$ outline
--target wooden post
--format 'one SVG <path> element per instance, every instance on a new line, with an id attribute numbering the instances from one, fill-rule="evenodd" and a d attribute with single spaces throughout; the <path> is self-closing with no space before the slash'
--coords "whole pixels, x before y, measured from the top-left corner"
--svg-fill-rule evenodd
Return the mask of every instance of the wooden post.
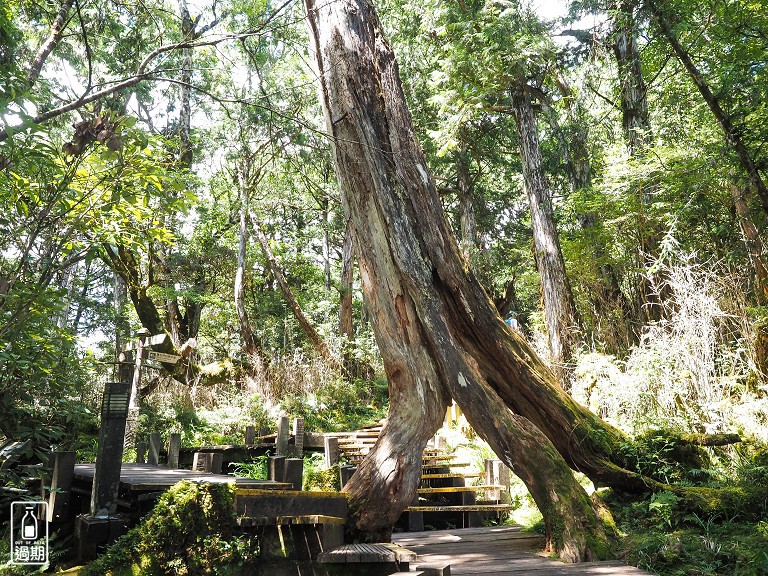
<path id="1" fill-rule="evenodd" d="M 283 416 L 278 419 L 277 429 L 276 450 L 276 455 L 281 456 L 287 456 L 289 435 L 289 420 L 287 416 Z"/>
<path id="2" fill-rule="evenodd" d="M 301 491 L 303 486 L 303 458 L 287 458 L 284 463 L 284 481 L 293 484 L 293 490 Z"/>
<path id="3" fill-rule="evenodd" d="M 325 436 L 324 439 L 325 464 L 325 468 L 329 469 L 338 463 L 339 457 L 338 438 L 336 437 Z"/>
<path id="4" fill-rule="evenodd" d="M 408 511 L 407 514 L 408 527 L 408 531 L 411 532 L 423 531 L 425 528 L 424 523 L 423 512 L 418 512 Z M 419 505 L 419 498 L 418 493 L 415 495 L 412 505 Z"/>
<path id="5" fill-rule="evenodd" d="M 146 464 L 146 458 L 148 446 L 147 442 L 136 442 L 136 463 L 142 464 Z"/>
<path id="6" fill-rule="evenodd" d="M 485 459 L 485 483 L 488 485 L 496 485 L 501 484 L 501 470 L 505 467 L 501 461 L 497 459 Z M 501 495 L 499 490 L 489 490 L 487 493 L 487 497 L 492 500 L 500 500 Z M 507 485 L 508 483 L 508 469 L 507 471 Z"/>
<path id="7" fill-rule="evenodd" d="M 356 466 L 347 465 L 343 465 L 339 467 L 340 475 L 340 485 L 342 490 L 348 481 L 349 481 L 356 470 Z"/>
<path id="8" fill-rule="evenodd" d="M 268 460 L 268 475 L 269 479 L 278 482 L 284 482 L 285 474 L 285 456 L 279 455 L 274 456 L 270 456 Z"/>
<path id="9" fill-rule="evenodd" d="M 503 462 L 499 461 L 499 470 L 497 483 L 505 487 L 499 494 L 501 503 L 507 504 L 511 503 L 511 498 L 509 489 L 510 483 L 510 469 Z"/>
<path id="10" fill-rule="evenodd" d="M 181 440 L 181 434 L 177 433 L 172 433 L 169 437 L 169 441 L 167 457 L 167 467 L 170 469 L 179 469 L 179 456 Z"/>
<path id="11" fill-rule="evenodd" d="M 136 432 L 138 426 L 139 410 L 139 390 L 141 379 L 142 364 L 145 354 L 145 348 L 150 331 L 145 328 L 141 328 L 138 332 L 138 339 L 136 343 L 136 347 L 133 353 L 133 366 L 127 365 L 124 382 L 131 382 L 131 388 L 129 404 L 129 413 L 126 426 L 125 445 L 130 446 L 134 444 Z"/>
<path id="12" fill-rule="evenodd" d="M 255 441 L 256 431 L 255 426 L 249 425 L 251 426 L 246 426 L 245 433 L 245 445 L 250 446 L 254 445 Z"/>
<path id="13" fill-rule="evenodd" d="M 293 422 L 294 450 L 295 456 L 299 458 L 303 457 L 304 437 L 304 420 L 301 418 L 295 418 Z"/>
<path id="14" fill-rule="evenodd" d="M 223 467 L 223 454 L 219 452 L 194 452 L 193 459 L 192 470 L 198 472 L 207 472 L 221 475 Z"/>
<path id="15" fill-rule="evenodd" d="M 106 383 L 102 401 L 101 414 L 101 422 L 90 508 L 91 515 L 97 517 L 107 517 L 114 514 L 116 510 L 121 470 L 125 430 L 130 394 L 130 384 L 126 382 L 112 382 Z"/>
<path id="16" fill-rule="evenodd" d="M 74 467 L 76 459 L 76 455 L 74 451 L 54 452 L 54 464 L 52 477 L 50 487 L 51 489 L 48 501 L 47 518 L 47 522 L 55 522 L 68 519 L 69 515 L 70 492 L 74 474 Z"/>
<path id="17" fill-rule="evenodd" d="M 159 456 L 162 444 L 162 438 L 160 433 L 153 433 L 150 435 L 149 452 L 147 464 L 157 466 L 159 463 Z"/>

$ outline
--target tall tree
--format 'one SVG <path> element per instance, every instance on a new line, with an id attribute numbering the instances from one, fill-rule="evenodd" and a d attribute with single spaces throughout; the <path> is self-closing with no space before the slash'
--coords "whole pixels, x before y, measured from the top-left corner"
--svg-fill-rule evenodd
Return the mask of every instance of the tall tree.
<path id="1" fill-rule="evenodd" d="M 534 240 L 536 265 L 540 275 L 550 352 L 555 370 L 564 387 L 568 388 L 566 364 L 570 361 L 577 342 L 578 322 L 576 309 L 559 241 L 550 194 L 543 172 L 537 126 L 529 91 L 524 80 L 513 90 L 512 105 L 516 121 L 519 144 L 523 163 L 523 174 L 529 202 Z"/>
<path id="2" fill-rule="evenodd" d="M 638 4 L 637 0 L 616 0 L 612 12 L 612 32 L 611 45 L 618 67 L 618 75 L 622 121 L 627 146 L 630 156 L 641 156 L 649 144 L 651 127 L 649 118 L 647 90 L 642 68 L 642 61 L 638 43 L 639 34 L 636 13 Z"/>
<path id="3" fill-rule="evenodd" d="M 353 224 L 364 293 L 375 322 L 374 328 L 388 375 L 392 410 L 378 442 L 347 486 L 352 495 L 351 514 L 357 528 L 385 538 L 394 518 L 415 496 L 422 449 L 439 424 L 448 397 L 457 399 L 474 428 L 487 439 L 498 455 L 524 478 L 553 531 L 560 555 L 572 561 L 606 554 L 608 539 L 587 496 L 577 483 L 555 448 L 531 422 L 507 409 L 496 387 L 511 378 L 528 382 L 526 368 L 535 370 L 541 393 L 569 402 L 556 385 L 553 376 L 504 323 L 472 274 L 468 272 L 441 208 L 437 192 L 414 135 L 392 52 L 383 37 L 373 5 L 355 0 L 319 5 L 306 2 L 321 81 L 321 97 L 332 142 L 345 206 Z M 495 349 L 500 346 L 511 363 L 502 368 Z"/>
<path id="4" fill-rule="evenodd" d="M 723 131 L 726 140 L 735 153 L 743 170 L 746 174 L 751 187 L 759 199 L 764 210 L 768 215 L 768 189 L 740 130 L 734 123 L 730 113 L 723 108 L 719 98 L 715 95 L 701 72 L 694 62 L 691 55 L 678 38 L 674 29 L 675 25 L 670 16 L 656 0 L 646 0 L 645 4 L 662 34 L 669 43 L 678 59 L 682 64 Z"/>

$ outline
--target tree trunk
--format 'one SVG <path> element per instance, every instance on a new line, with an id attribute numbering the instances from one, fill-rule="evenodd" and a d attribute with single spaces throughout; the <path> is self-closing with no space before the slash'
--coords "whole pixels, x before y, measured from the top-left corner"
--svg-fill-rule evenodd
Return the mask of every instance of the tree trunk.
<path id="1" fill-rule="evenodd" d="M 247 247 L 249 235 L 247 226 L 249 209 L 249 179 L 246 166 L 241 166 L 239 172 L 240 209 L 238 255 L 237 268 L 234 285 L 234 299 L 243 351 L 254 367 L 256 378 L 265 376 L 261 345 L 252 328 L 245 305 L 245 284 Z M 244 154 L 243 163 L 247 156 Z"/>
<path id="2" fill-rule="evenodd" d="M 168 334 L 157 306 L 147 292 L 150 284 L 142 282 L 140 266 L 135 256 L 129 248 L 119 245 L 115 248 L 109 245 L 103 245 L 104 262 L 120 277 L 143 328 L 149 329 L 150 335 Z M 216 362 L 209 365 L 198 365 L 187 360 L 174 363 L 159 363 L 164 371 L 171 377 L 181 382 L 188 383 L 195 381 L 202 385 L 218 384 L 236 377 L 235 368 L 230 361 Z M 166 337 L 162 343 L 153 347 L 156 351 L 170 354 L 179 355 L 179 351 L 172 338 Z"/>
<path id="3" fill-rule="evenodd" d="M 354 262 L 352 229 L 351 222 L 348 220 L 345 232 L 344 241 L 342 249 L 342 265 L 340 283 L 339 328 L 340 334 L 350 340 L 354 339 L 353 312 L 353 294 Z"/>
<path id="4" fill-rule="evenodd" d="M 739 225 L 755 274 L 754 290 L 757 301 L 762 307 L 768 302 L 768 268 L 765 263 L 766 251 L 758 230 L 751 220 L 743 189 L 736 185 L 731 185 L 731 191 L 737 216 L 739 221 Z"/>
<path id="5" fill-rule="evenodd" d="M 474 182 L 470 173 L 470 159 L 466 144 L 458 153 L 456 165 L 457 171 L 457 187 L 458 193 L 462 252 L 468 263 L 472 263 L 478 244 L 477 238 L 478 234 L 474 203 Z"/>
<path id="6" fill-rule="evenodd" d="M 735 126 L 729 114 L 723 110 L 717 97 L 712 91 L 701 73 L 694 63 L 690 55 L 683 46 L 674 33 L 672 25 L 655 0 L 645 0 L 645 4 L 648 8 L 662 33 L 670 44 L 678 59 L 683 65 L 716 119 L 724 133 L 726 140 L 735 152 L 743 169 L 746 173 L 750 183 L 761 202 L 764 211 L 768 214 L 768 189 L 741 135 Z"/>
<path id="7" fill-rule="evenodd" d="M 192 75 L 192 49 L 186 46 L 182 51 L 182 61 L 180 91 L 179 100 L 180 106 L 178 131 L 179 137 L 179 158 L 183 166 L 190 168 L 192 163 L 191 126 L 191 95 L 190 91 Z M 179 9 L 181 24 L 181 36 L 183 42 L 190 42 L 196 38 L 195 29 L 195 24 L 189 12 L 186 0 L 179 0 Z"/>
<path id="8" fill-rule="evenodd" d="M 345 210 L 352 220 L 363 286 L 389 382 L 391 412 L 381 437 L 348 486 L 351 497 L 351 521 L 357 530 L 380 538 L 388 535 L 389 526 L 414 496 L 420 472 L 421 450 L 441 421 L 449 397 L 454 396 L 480 434 L 486 438 L 502 459 L 525 480 L 551 526 L 563 526 L 554 542 L 560 554 L 571 560 L 604 555 L 606 538 L 588 498 L 553 448 L 544 459 L 523 447 L 524 431 L 533 437 L 528 446 L 542 447 L 544 440 L 529 422 L 507 410 L 497 392 L 516 382 L 529 391 L 514 389 L 515 397 L 538 393 L 535 404 L 547 403 L 550 396 L 573 407 L 572 415 L 589 415 L 556 386 L 554 376 L 500 318 L 475 277 L 468 271 L 441 207 L 439 197 L 412 129 L 393 53 L 380 34 L 381 27 L 373 7 L 363 0 L 349 0 L 315 5 L 313 0 L 305 1 L 315 45 L 327 129 L 331 134 Z M 565 426 L 561 433 L 569 443 L 581 435 L 572 427 Z M 500 364 L 513 368 L 499 375 L 499 351 L 508 358 Z M 545 416 L 540 406 L 530 412 Z"/>
<path id="9" fill-rule="evenodd" d="M 637 25 L 635 17 L 636 0 L 618 0 L 614 8 L 612 48 L 617 62 L 623 127 L 630 157 L 641 155 L 649 140 L 650 128 L 647 100 L 647 89 L 644 79 L 639 48 L 637 41 Z"/>
<path id="10" fill-rule="evenodd" d="M 326 192 L 321 202 L 322 226 L 322 249 L 323 267 L 324 287 L 326 292 L 330 292 L 331 288 L 331 237 L 330 230 L 331 224 L 330 201 L 329 194 Z"/>
<path id="11" fill-rule="evenodd" d="M 537 269 L 540 274 L 544 307 L 550 350 L 555 371 L 566 389 L 568 379 L 566 366 L 571 360 L 574 347 L 577 341 L 578 319 L 557 233 L 551 201 L 544 176 L 536 122 L 529 94 L 523 85 L 513 93 L 512 101 L 521 153 L 524 179 L 530 207 Z"/>
<path id="12" fill-rule="evenodd" d="M 48 57 L 60 40 L 67 24 L 69 13 L 75 0 L 64 0 L 50 29 L 49 35 L 39 48 L 32 61 L 27 74 L 27 83 L 30 88 L 36 82 Z"/>
<path id="13" fill-rule="evenodd" d="M 310 340 L 314 347 L 324 359 L 334 364 L 337 363 L 335 359 L 322 336 L 317 331 L 304 313 L 299 303 L 289 285 L 271 250 L 268 240 L 261 229 L 260 224 L 254 213 L 250 211 L 250 216 L 253 228 L 259 242 L 272 272 L 279 285 L 284 297 L 292 311 L 302 330 Z"/>

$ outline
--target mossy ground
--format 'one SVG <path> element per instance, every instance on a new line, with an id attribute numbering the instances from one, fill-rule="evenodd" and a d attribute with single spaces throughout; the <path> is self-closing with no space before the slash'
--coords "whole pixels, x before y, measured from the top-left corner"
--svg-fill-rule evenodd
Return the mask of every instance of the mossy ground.
<path id="1" fill-rule="evenodd" d="M 226 484 L 198 484 L 182 481 L 163 494 L 150 515 L 111 546 L 104 554 L 81 571 L 78 576 L 158 576 L 163 575 L 186 576 L 234 576 L 246 573 L 247 565 L 256 558 L 258 550 L 256 542 L 247 537 L 234 535 L 232 531 L 234 525 L 233 486 Z"/>

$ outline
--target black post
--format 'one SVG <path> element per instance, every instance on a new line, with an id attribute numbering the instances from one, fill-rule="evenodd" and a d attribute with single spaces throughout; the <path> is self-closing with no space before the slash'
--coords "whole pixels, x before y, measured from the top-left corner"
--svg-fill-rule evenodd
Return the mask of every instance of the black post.
<path id="1" fill-rule="evenodd" d="M 130 383 L 126 382 L 112 382 L 106 383 L 103 396 L 101 412 L 101 424 L 100 428 L 94 480 L 92 490 L 90 512 L 92 516 L 105 517 L 115 514 L 120 478 L 126 421 L 129 403 Z"/>

